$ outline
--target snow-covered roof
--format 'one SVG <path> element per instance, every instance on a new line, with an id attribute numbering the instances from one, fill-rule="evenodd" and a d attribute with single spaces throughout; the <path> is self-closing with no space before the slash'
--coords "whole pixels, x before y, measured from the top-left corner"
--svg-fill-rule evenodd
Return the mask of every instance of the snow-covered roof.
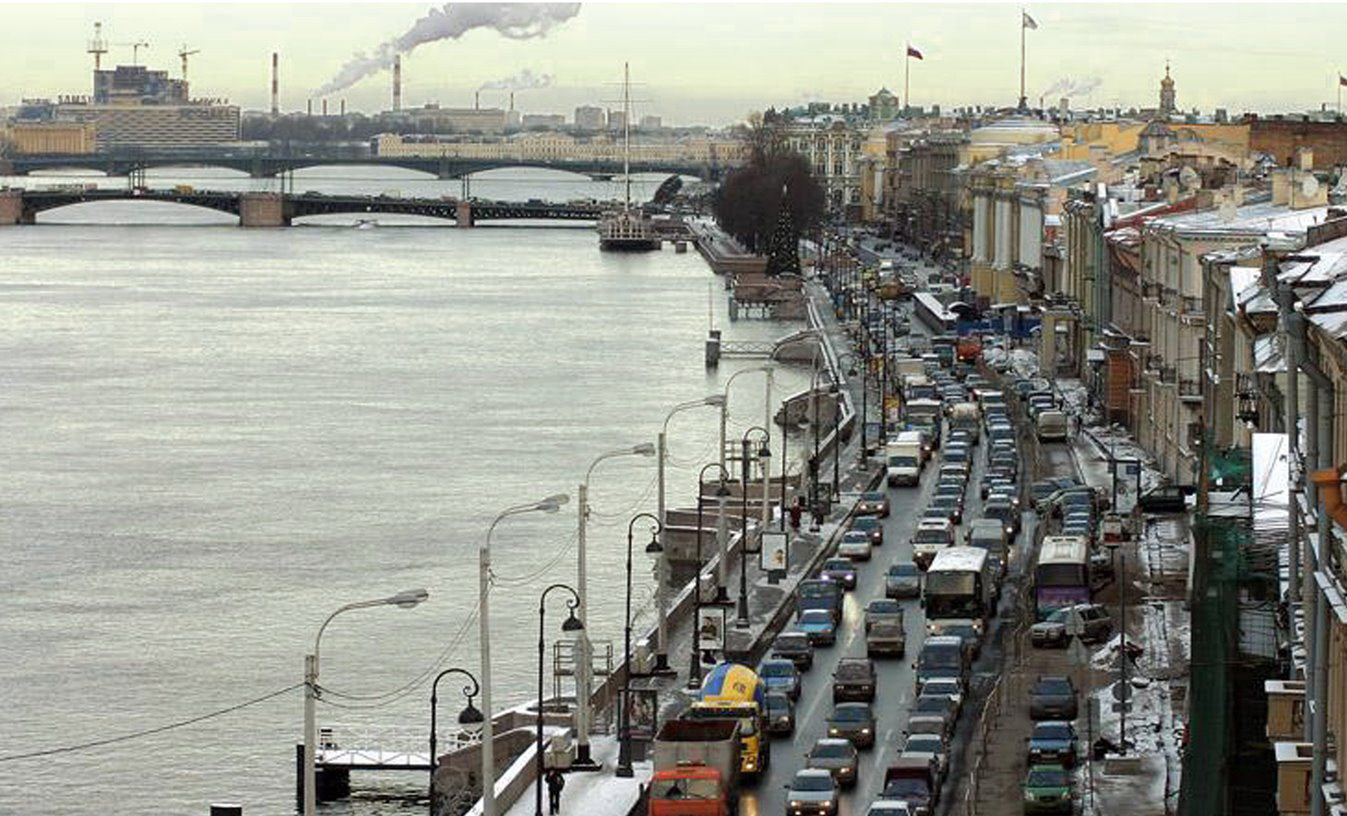
<path id="1" fill-rule="evenodd" d="M 1230 220 L 1224 220 L 1218 208 L 1158 217 L 1150 222 L 1153 226 L 1191 232 L 1228 233 L 1266 233 L 1271 231 L 1302 233 L 1312 226 L 1326 220 L 1328 207 L 1324 206 L 1293 210 L 1285 204 L 1272 204 L 1269 200 L 1238 207 Z"/>
<path id="2" fill-rule="evenodd" d="M 988 551 L 979 547 L 961 546 L 945 547 L 937 553 L 928 570 L 928 574 L 941 571 L 981 571 L 985 566 L 988 556 Z"/>
<path id="3" fill-rule="evenodd" d="M 1233 266 L 1229 268 L 1230 284 L 1230 293 L 1234 299 L 1234 303 L 1239 304 L 1247 301 L 1243 294 L 1251 287 L 1259 284 L 1261 279 L 1261 270 L 1256 267 Z"/>
<path id="4" fill-rule="evenodd" d="M 1255 521 L 1284 522 L 1289 511 L 1289 468 L 1286 433 L 1253 433 L 1252 438 L 1252 463 L 1253 490 L 1252 495 Z"/>

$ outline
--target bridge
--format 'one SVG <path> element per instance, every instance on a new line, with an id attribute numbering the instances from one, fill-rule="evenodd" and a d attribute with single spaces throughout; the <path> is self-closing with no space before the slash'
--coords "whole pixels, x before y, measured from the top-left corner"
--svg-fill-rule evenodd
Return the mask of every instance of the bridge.
<path id="1" fill-rule="evenodd" d="M 480 221 L 539 219 L 546 220 L 595 221 L 608 206 L 600 204 L 571 204 L 536 201 L 522 203 L 446 198 L 407 198 L 378 195 L 332 195 L 316 193 L 293 194 L 175 189 L 97 189 L 71 185 L 69 189 L 21 190 L 0 190 L 0 225 L 35 224 L 37 213 L 82 203 L 124 200 L 149 201 L 200 207 L 237 215 L 242 226 L 288 226 L 297 218 L 319 215 L 344 214 L 390 214 L 423 216 L 453 221 L 460 227 L 469 227 Z"/>
<path id="2" fill-rule="evenodd" d="M 27 175 L 33 172 L 57 169 L 87 169 L 113 176 L 130 175 L 157 167 L 221 167 L 248 173 L 252 177 L 271 177 L 311 167 L 358 165 L 403 168 L 430 174 L 442 179 L 460 178 L 489 170 L 522 167 L 562 170 L 605 180 L 621 174 L 624 166 L 620 159 L 540 159 L 385 156 L 370 155 L 362 151 L 336 150 L 325 152 L 281 153 L 224 149 L 137 151 L 75 154 L 19 155 L 0 159 L 0 175 Z M 719 180 L 730 167 L 724 164 L 671 161 L 632 161 L 630 167 L 633 173 L 661 173 L 693 176 L 709 181 Z"/>

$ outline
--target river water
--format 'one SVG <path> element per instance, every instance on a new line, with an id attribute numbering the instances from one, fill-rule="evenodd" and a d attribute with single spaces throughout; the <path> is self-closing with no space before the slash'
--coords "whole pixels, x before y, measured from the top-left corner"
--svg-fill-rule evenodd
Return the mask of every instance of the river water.
<path id="1" fill-rule="evenodd" d="M 375 608 L 342 615 L 323 637 L 321 723 L 353 742 L 366 729 L 384 743 L 419 749 L 428 737 L 429 670 L 453 665 L 477 670 L 476 550 L 492 518 L 506 506 L 574 489 L 599 452 L 653 440 L 670 406 L 719 390 L 738 363 L 708 373 L 700 357 L 709 319 L 734 339 L 774 339 L 795 326 L 726 319 L 723 287 L 695 253 L 602 254 L 592 228 L 520 225 L 454 229 L 442 222 L 381 218 L 377 229 L 352 229 L 343 217 L 288 229 L 244 230 L 219 213 L 141 201 L 67 207 L 0 233 L 0 541 L 5 602 L 0 621 L 0 814 L 202 814 L 215 801 L 239 801 L 250 815 L 294 812 L 294 745 L 303 737 L 300 689 L 195 724 L 96 748 L 12 762 L 13 754 L 85 744 L 190 719 L 299 685 L 303 660 L 324 617 L 345 603 L 425 586 L 431 599 L 417 609 Z M 550 581 L 574 581 L 575 498 L 557 515 L 529 514 L 502 522 L 493 539 L 497 585 L 492 608 L 497 706 L 533 697 L 537 592 Z M 628 457 L 600 464 L 591 482 L 591 637 L 619 649 L 626 522 L 654 505 L 654 460 Z M 670 425 L 670 503 L 688 502 L 699 465 L 715 456 L 716 410 L 680 412 Z M 471 194 L 498 199 L 615 197 L 617 186 L 556 173 L 514 170 L 482 175 Z M 296 175 L 295 189 L 457 195 L 461 185 L 398 171 L 334 168 Z M 354 796 L 324 811 L 359 816 L 424 812 L 424 774 L 352 775 Z M 746 374 L 731 393 L 731 435 L 762 422 L 762 377 Z M 266 190 L 274 182 L 206 171 L 162 171 L 149 183 Z M 649 562 L 637 575 L 641 626 L 653 620 Z M 442 724 L 456 717 L 458 684 L 441 686 Z M 778 395 L 807 386 L 807 371 L 781 370 Z M 660 179 L 646 179 L 635 190 L 649 196 Z M 0 183 L 49 183 L 63 179 L 0 179 Z"/>

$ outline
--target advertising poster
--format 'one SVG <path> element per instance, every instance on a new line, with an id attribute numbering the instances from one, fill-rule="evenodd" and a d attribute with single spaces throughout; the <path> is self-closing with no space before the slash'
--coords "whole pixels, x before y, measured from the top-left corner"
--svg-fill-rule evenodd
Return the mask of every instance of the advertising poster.
<path id="1" fill-rule="evenodd" d="M 722 606 L 712 606 L 710 607 L 701 607 L 698 611 L 699 640 L 701 649 L 705 651 L 723 651 L 725 646 L 725 636 L 726 608 Z"/>

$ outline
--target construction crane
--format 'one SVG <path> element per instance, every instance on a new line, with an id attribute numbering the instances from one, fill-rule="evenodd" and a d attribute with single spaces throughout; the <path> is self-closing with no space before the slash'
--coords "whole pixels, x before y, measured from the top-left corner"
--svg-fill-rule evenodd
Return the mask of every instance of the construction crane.
<path id="1" fill-rule="evenodd" d="M 129 43 L 117 43 L 117 47 L 131 47 L 133 50 L 133 56 L 132 65 L 138 65 L 138 51 L 142 48 L 148 49 L 150 45 L 148 42 L 140 41 L 139 42 Z"/>
<path id="2" fill-rule="evenodd" d="M 95 71 L 101 70 L 101 56 L 108 52 L 107 44 L 102 35 L 102 22 L 94 22 L 94 36 L 88 43 L 87 53 L 92 54 L 95 61 Z"/>
<path id="3" fill-rule="evenodd" d="M 186 82 L 188 71 L 188 58 L 193 55 L 200 53 L 200 49 L 188 50 L 186 45 L 184 44 L 178 53 L 181 60 L 182 70 L 182 79 Z"/>

